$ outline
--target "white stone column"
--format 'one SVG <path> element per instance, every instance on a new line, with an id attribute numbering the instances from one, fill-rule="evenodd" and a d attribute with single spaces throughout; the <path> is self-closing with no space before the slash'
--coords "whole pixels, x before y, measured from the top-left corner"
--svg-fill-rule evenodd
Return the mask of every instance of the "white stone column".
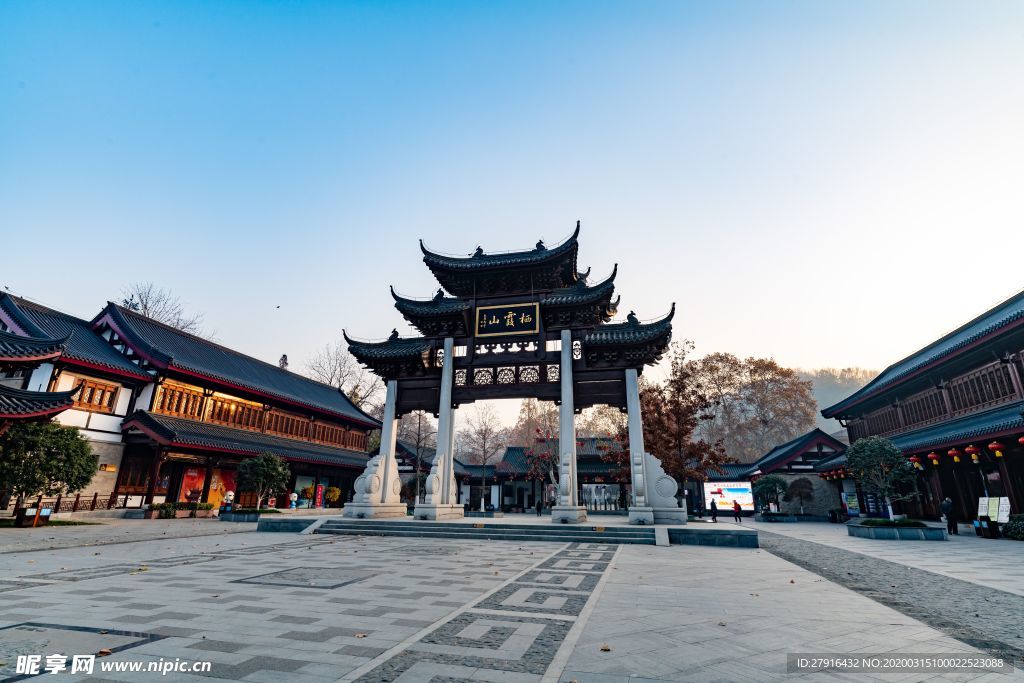
<path id="1" fill-rule="evenodd" d="M 414 514 L 417 519 L 441 519 L 464 516 L 463 508 L 456 504 L 456 490 L 454 486 L 453 457 L 454 421 L 454 410 L 452 406 L 453 377 L 454 371 L 453 338 L 449 337 L 444 342 L 439 404 L 436 454 L 426 484 L 427 494 L 423 503 L 417 502 Z"/>
<path id="2" fill-rule="evenodd" d="M 355 481 L 355 494 L 353 500 L 344 507 L 343 516 L 364 518 L 397 517 L 406 517 L 407 506 L 400 501 L 401 482 L 399 478 L 395 453 L 397 434 L 397 380 L 388 380 L 386 400 L 382 423 L 381 442 L 378 454 L 369 460 L 364 471 Z"/>
<path id="3" fill-rule="evenodd" d="M 680 508 L 675 498 L 679 484 L 664 472 L 659 460 L 645 451 L 637 369 L 630 368 L 625 371 L 626 395 L 627 402 L 631 481 L 633 490 L 632 503 L 629 512 L 629 521 L 633 524 L 645 524 L 660 523 L 685 524 L 687 520 L 686 507 Z"/>
<path id="4" fill-rule="evenodd" d="M 566 329 L 561 331 L 560 374 L 561 402 L 559 416 L 559 503 L 552 510 L 552 523 L 578 523 L 586 521 L 586 509 L 579 505 L 576 460 L 576 440 L 574 418 L 574 397 L 572 363 L 572 344 L 571 331 Z"/>

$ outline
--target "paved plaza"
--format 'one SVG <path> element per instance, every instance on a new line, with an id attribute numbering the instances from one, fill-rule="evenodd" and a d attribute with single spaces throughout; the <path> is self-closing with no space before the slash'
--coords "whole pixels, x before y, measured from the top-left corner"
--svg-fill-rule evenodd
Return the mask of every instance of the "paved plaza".
<path id="1" fill-rule="evenodd" d="M 123 521 L 99 526 L 0 531 L 0 681 L 13 677 L 18 654 L 90 654 L 107 650 L 90 680 L 210 680 L 281 681 L 578 682 L 838 680 L 1022 680 L 1023 674 L 787 674 L 787 653 L 987 654 L 992 649 L 953 638 L 956 624 L 936 627 L 765 550 L 692 546 L 649 546 L 334 536 L 254 532 L 251 527 L 205 520 Z M 168 661 L 211 661 L 209 673 L 99 672 L 100 664 Z M 36 680 L 85 680 L 83 676 L 64 673 Z M 769 543 L 796 539 L 765 533 Z M 808 544 L 829 552 L 840 550 L 818 543 Z"/>

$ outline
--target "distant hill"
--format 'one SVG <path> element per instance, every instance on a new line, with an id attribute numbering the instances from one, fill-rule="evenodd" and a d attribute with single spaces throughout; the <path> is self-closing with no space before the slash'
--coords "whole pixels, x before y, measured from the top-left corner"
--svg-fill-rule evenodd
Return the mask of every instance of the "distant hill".
<path id="1" fill-rule="evenodd" d="M 814 395 L 818 405 L 817 426 L 830 434 L 843 429 L 837 420 L 825 420 L 820 414 L 821 409 L 837 403 L 865 385 L 878 374 L 878 371 L 861 368 L 822 368 L 813 370 L 797 370 L 801 378 L 812 382 Z"/>

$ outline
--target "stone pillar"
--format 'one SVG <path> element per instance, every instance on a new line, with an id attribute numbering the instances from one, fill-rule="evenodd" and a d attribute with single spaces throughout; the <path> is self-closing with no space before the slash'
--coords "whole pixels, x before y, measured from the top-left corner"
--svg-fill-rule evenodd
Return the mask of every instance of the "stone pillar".
<path id="1" fill-rule="evenodd" d="M 454 426 L 454 410 L 452 404 L 452 396 L 454 365 L 453 338 L 445 338 L 439 404 L 436 455 L 426 482 L 426 494 L 424 503 L 417 502 L 414 514 L 417 519 L 439 519 L 462 518 L 464 514 L 463 507 L 457 504 L 456 488 L 454 479 L 453 454 Z"/>
<path id="2" fill-rule="evenodd" d="M 647 524 L 658 523 L 685 524 L 687 520 L 686 506 L 680 507 L 676 497 L 679 487 L 677 482 L 665 473 L 659 460 L 645 451 L 642 418 L 639 395 L 638 374 L 635 368 L 625 370 L 626 396 L 627 401 L 631 480 L 633 489 L 632 504 L 629 510 L 629 521 L 633 524 Z"/>
<path id="3" fill-rule="evenodd" d="M 344 507 L 343 516 L 362 518 L 405 517 L 408 507 L 400 501 L 401 482 L 399 478 L 395 453 L 398 420 L 396 419 L 397 397 L 397 380 L 388 380 L 386 400 L 382 424 L 381 442 L 379 454 L 370 459 L 362 475 L 357 478 L 354 485 L 355 493 L 352 501 Z"/>
<path id="4" fill-rule="evenodd" d="M 566 329 L 561 332 L 560 382 L 561 390 L 561 402 L 559 416 L 559 502 L 553 509 L 551 521 L 555 523 L 580 523 L 587 520 L 586 509 L 579 505 L 578 496 L 576 458 L 576 440 L 574 420 L 574 397 L 572 363 L 572 346 L 571 331 Z"/>

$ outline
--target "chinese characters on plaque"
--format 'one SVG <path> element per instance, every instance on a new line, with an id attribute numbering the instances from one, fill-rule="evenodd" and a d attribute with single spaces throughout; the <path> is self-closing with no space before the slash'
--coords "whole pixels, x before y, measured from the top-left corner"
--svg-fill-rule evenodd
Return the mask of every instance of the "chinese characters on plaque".
<path id="1" fill-rule="evenodd" d="M 535 303 L 517 304 L 485 306 L 476 308 L 476 336 L 481 337 L 538 333 L 539 304 Z"/>

